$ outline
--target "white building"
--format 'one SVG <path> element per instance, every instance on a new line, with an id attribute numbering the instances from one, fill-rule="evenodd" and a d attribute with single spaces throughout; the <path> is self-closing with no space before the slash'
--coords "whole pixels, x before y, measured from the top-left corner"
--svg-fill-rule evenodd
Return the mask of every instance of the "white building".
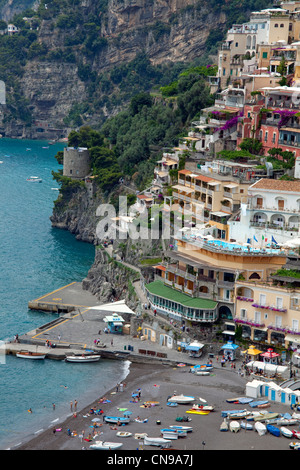
<path id="1" fill-rule="evenodd" d="M 240 220 L 229 221 L 230 229 L 230 238 L 234 239 L 240 242 L 246 242 L 250 239 L 251 245 L 257 243 L 261 246 L 265 243 L 271 243 L 275 241 L 278 243 L 283 243 L 291 239 L 299 236 L 300 208 L 300 181 L 289 181 L 269 179 L 261 179 L 248 187 L 248 202 L 243 204 L 241 209 Z"/>

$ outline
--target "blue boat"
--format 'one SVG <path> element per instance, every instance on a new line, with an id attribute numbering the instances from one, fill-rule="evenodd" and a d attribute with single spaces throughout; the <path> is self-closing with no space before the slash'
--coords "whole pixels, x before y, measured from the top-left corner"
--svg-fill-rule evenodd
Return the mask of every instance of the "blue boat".
<path id="1" fill-rule="evenodd" d="M 175 407 L 178 406 L 178 403 L 174 402 L 167 402 L 167 406 Z"/>
<path id="2" fill-rule="evenodd" d="M 240 424 L 240 426 L 242 429 L 251 430 L 253 429 L 253 425 L 248 422 L 246 422 L 242 421 Z"/>
<path id="3" fill-rule="evenodd" d="M 121 424 L 128 424 L 130 421 L 130 417 L 120 417 L 104 416 L 104 421 L 108 423 L 116 424 L 120 423 Z"/>
<path id="4" fill-rule="evenodd" d="M 263 405 L 265 405 L 269 403 L 269 401 L 267 400 L 262 400 L 260 401 L 253 401 L 249 403 L 249 407 L 250 406 L 253 408 Z"/>
<path id="5" fill-rule="evenodd" d="M 271 433 L 273 435 L 277 437 L 280 437 L 280 429 L 275 426 L 271 425 L 272 424 L 267 424 L 266 427 L 267 427 L 267 431 Z"/>

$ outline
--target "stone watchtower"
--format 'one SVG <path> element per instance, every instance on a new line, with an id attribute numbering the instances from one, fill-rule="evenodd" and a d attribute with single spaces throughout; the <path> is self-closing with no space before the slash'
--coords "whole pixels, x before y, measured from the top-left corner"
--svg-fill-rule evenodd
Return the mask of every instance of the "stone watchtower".
<path id="1" fill-rule="evenodd" d="M 87 148 L 82 148 L 67 147 L 64 148 L 63 167 L 63 175 L 69 177 L 73 179 L 83 179 L 90 174 L 91 170 L 91 165 L 89 151 Z"/>

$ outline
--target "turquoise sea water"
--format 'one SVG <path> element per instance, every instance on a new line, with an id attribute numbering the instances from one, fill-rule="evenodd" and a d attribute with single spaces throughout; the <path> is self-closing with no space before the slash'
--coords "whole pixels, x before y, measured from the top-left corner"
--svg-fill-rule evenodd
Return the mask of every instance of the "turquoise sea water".
<path id="1" fill-rule="evenodd" d="M 28 310 L 28 301 L 75 281 L 80 281 L 85 277 L 94 259 L 94 247 L 89 244 L 77 241 L 73 235 L 65 231 L 52 228 L 49 218 L 52 214 L 53 202 L 58 197 L 58 191 L 51 189 L 58 187 L 52 176 L 51 171 L 61 168 L 54 157 L 57 151 L 63 149 L 63 143 L 48 146 L 47 142 L 5 139 L 0 139 L 0 177 L 0 340 L 8 340 L 13 338 L 15 334 L 23 334 L 56 318 L 56 314 L 48 314 Z M 65 418 L 69 412 L 69 402 L 77 400 L 79 409 L 93 400 L 125 377 L 127 370 L 127 363 L 104 361 L 92 364 L 67 364 L 62 361 L 26 361 L 8 355 L 0 366 L 0 449 L 11 448 L 25 439 Z M 42 177 L 43 183 L 33 183 L 26 181 L 29 176 Z M 34 413 L 27 413 L 30 407 Z"/>

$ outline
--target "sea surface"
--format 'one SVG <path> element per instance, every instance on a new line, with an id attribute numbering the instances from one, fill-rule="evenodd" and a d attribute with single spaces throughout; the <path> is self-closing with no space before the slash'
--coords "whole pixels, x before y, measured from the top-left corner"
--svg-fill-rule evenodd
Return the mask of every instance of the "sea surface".
<path id="1" fill-rule="evenodd" d="M 57 184 L 50 173 L 63 167 L 56 162 L 55 155 L 58 150 L 63 150 L 64 144 L 57 143 L 50 145 L 45 141 L 17 140 L 2 138 L 0 144 L 0 216 L 0 341 L 12 340 L 15 334 L 23 334 L 56 318 L 58 314 L 52 314 L 28 310 L 28 301 L 43 295 L 74 281 L 81 281 L 86 275 L 94 260 L 94 246 L 77 240 L 70 232 L 51 227 L 50 217 L 52 213 L 54 201 L 58 197 Z M 78 410 L 91 402 L 124 378 L 128 372 L 128 363 L 107 360 L 89 364 L 68 364 L 63 361 L 46 360 L 42 361 L 27 361 L 11 356 L 6 356 L 0 360 L 0 449 L 12 448 L 50 426 L 54 427 L 70 413 L 70 401 L 78 400 Z M 37 176 L 43 179 L 42 184 L 26 181 L 29 176 Z"/>

